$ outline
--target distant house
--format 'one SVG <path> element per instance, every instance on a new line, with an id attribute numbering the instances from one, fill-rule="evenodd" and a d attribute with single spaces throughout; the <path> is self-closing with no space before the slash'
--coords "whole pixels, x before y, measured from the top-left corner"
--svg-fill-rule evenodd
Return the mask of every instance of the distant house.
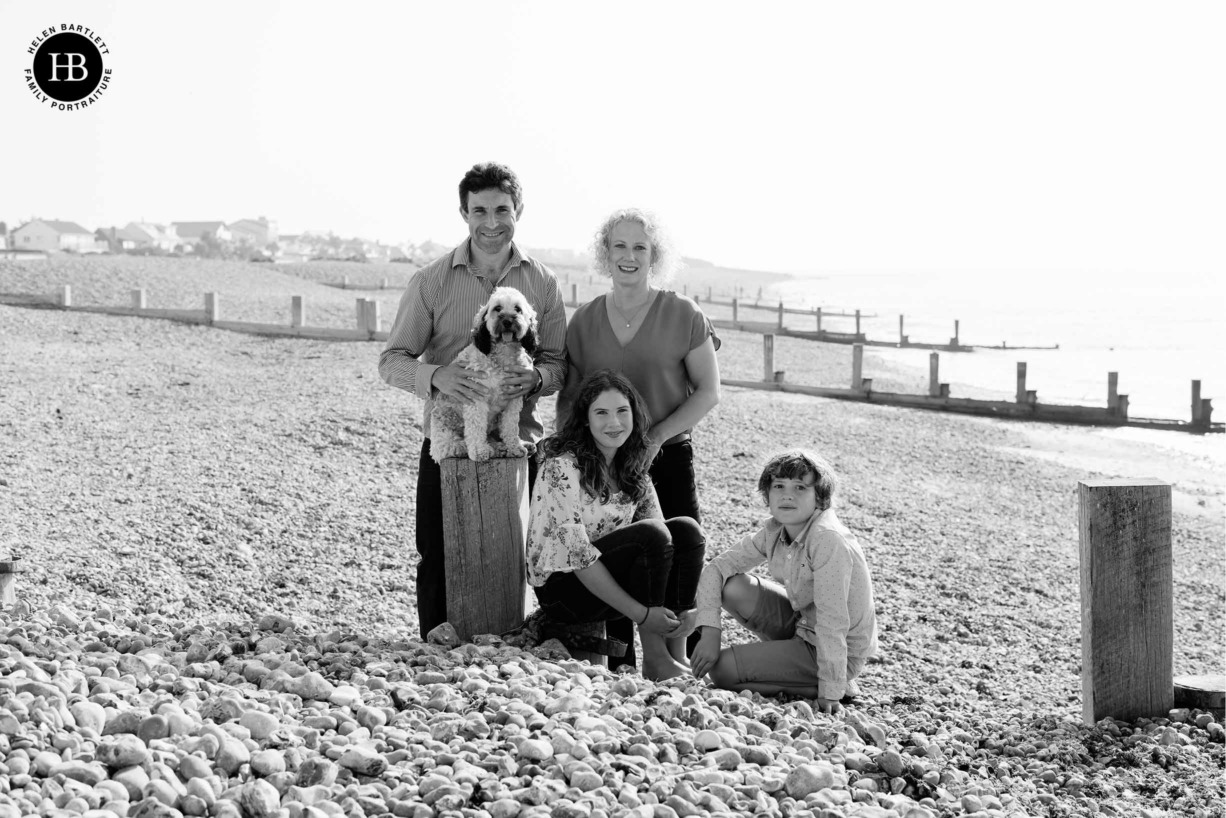
<path id="1" fill-rule="evenodd" d="M 50 252 L 72 252 L 85 253 L 100 252 L 106 249 L 106 242 L 98 242 L 92 233 L 76 223 L 54 220 L 35 219 L 14 229 L 11 235 L 11 249 L 24 250 L 40 250 Z"/>
<path id="2" fill-rule="evenodd" d="M 205 222 L 172 222 L 170 226 L 179 238 L 178 246 L 184 246 L 189 249 L 209 238 L 222 242 L 227 242 L 231 240 L 231 232 L 224 222 L 218 221 L 207 221 Z"/>
<path id="3" fill-rule="evenodd" d="M 239 242 L 247 242 L 259 249 L 263 249 L 269 245 L 278 242 L 277 223 L 262 216 L 257 219 L 243 219 L 232 223 L 228 225 L 233 240 Z"/>
<path id="4" fill-rule="evenodd" d="M 154 249 L 168 252 L 172 251 L 181 243 L 181 239 L 174 226 L 167 226 L 150 223 L 142 223 L 130 222 L 122 231 L 135 242 L 136 249 Z"/>

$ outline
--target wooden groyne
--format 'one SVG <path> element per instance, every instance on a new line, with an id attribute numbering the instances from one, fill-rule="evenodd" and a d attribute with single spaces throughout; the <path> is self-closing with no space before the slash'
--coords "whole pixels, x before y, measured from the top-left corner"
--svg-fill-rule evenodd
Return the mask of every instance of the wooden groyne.
<path id="1" fill-rule="evenodd" d="M 844 388 L 788 384 L 785 372 L 774 369 L 774 334 L 766 334 L 763 340 L 763 377 L 761 381 L 721 379 L 723 385 L 759 390 L 783 392 L 885 405 L 909 407 L 1001 418 L 1101 426 L 1122 426 L 1201 433 L 1226 433 L 1226 424 L 1212 421 L 1212 401 L 1201 396 L 1201 382 L 1195 379 L 1191 384 L 1191 419 L 1187 421 L 1129 417 L 1129 397 L 1118 392 L 1118 373 L 1110 372 L 1107 378 L 1107 400 L 1105 406 L 1087 406 L 1040 403 L 1036 390 L 1027 389 L 1027 363 L 1017 362 L 1017 391 L 1014 401 L 989 400 L 952 397 L 949 384 L 939 381 L 939 352 L 930 353 L 929 390 L 927 395 L 874 391 L 872 377 L 865 377 L 863 369 L 863 343 L 854 343 L 850 384 Z"/>

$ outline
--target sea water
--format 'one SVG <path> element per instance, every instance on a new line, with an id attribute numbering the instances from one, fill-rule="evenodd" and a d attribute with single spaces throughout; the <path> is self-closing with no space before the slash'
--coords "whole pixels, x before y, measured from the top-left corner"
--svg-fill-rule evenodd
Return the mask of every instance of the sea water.
<path id="1" fill-rule="evenodd" d="M 821 307 L 827 311 L 862 311 L 861 330 L 872 341 L 899 341 L 899 316 L 903 315 L 903 331 L 912 342 L 947 344 L 956 332 L 963 345 L 1053 347 L 1058 349 L 980 349 L 967 353 L 940 352 L 939 375 L 941 382 L 970 385 L 1007 399 L 1016 394 L 1018 361 L 1027 363 L 1026 388 L 1036 390 L 1039 402 L 1106 407 L 1109 371 L 1118 373 L 1118 393 L 1128 395 L 1130 417 L 1191 420 L 1192 380 L 1200 380 L 1202 397 L 1214 399 L 1213 420 L 1226 420 L 1226 281 L 1221 277 L 1174 273 L 1146 276 L 1099 273 L 941 272 L 911 273 L 804 273 L 762 289 L 762 300 L 794 307 Z M 928 351 L 877 349 L 878 353 L 927 371 Z M 854 318 L 824 318 L 823 329 L 853 332 Z"/>

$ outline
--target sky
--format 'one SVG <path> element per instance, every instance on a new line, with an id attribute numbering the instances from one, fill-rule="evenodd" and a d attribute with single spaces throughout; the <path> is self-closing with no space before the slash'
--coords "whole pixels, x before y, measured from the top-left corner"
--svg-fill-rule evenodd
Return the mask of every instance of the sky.
<path id="1" fill-rule="evenodd" d="M 769 2 L 524 2 L 208 2 L 0 0 L 0 218 L 12 227 L 34 217 L 73 220 L 90 229 L 139 221 L 274 219 L 284 234 L 312 229 L 392 242 L 455 244 L 466 236 L 455 187 L 476 161 L 503 161 L 520 175 L 526 200 L 516 240 L 526 247 L 585 249 L 602 218 L 619 206 L 656 210 L 684 254 L 730 267 L 782 271 L 1014 270 L 1220 273 L 1226 265 L 1226 48 L 1226 4 L 1218 2 Z M 25 87 L 31 43 L 44 28 L 84 24 L 104 39 L 112 79 L 96 103 L 82 110 L 54 111 Z"/>

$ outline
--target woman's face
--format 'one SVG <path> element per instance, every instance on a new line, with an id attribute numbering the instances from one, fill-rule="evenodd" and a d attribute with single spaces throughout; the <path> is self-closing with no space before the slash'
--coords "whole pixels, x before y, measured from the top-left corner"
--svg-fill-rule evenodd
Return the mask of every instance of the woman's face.
<path id="1" fill-rule="evenodd" d="M 635 220 L 621 220 L 614 225 L 609 236 L 609 258 L 610 274 L 616 283 L 633 284 L 645 281 L 651 270 L 652 252 L 651 242 L 643 225 Z"/>
<path id="2" fill-rule="evenodd" d="M 612 459 L 616 452 L 624 443 L 633 429 L 633 417 L 629 399 L 618 390 L 610 389 L 599 394 L 589 407 L 587 415 L 589 428 L 597 446 L 608 460 Z"/>

